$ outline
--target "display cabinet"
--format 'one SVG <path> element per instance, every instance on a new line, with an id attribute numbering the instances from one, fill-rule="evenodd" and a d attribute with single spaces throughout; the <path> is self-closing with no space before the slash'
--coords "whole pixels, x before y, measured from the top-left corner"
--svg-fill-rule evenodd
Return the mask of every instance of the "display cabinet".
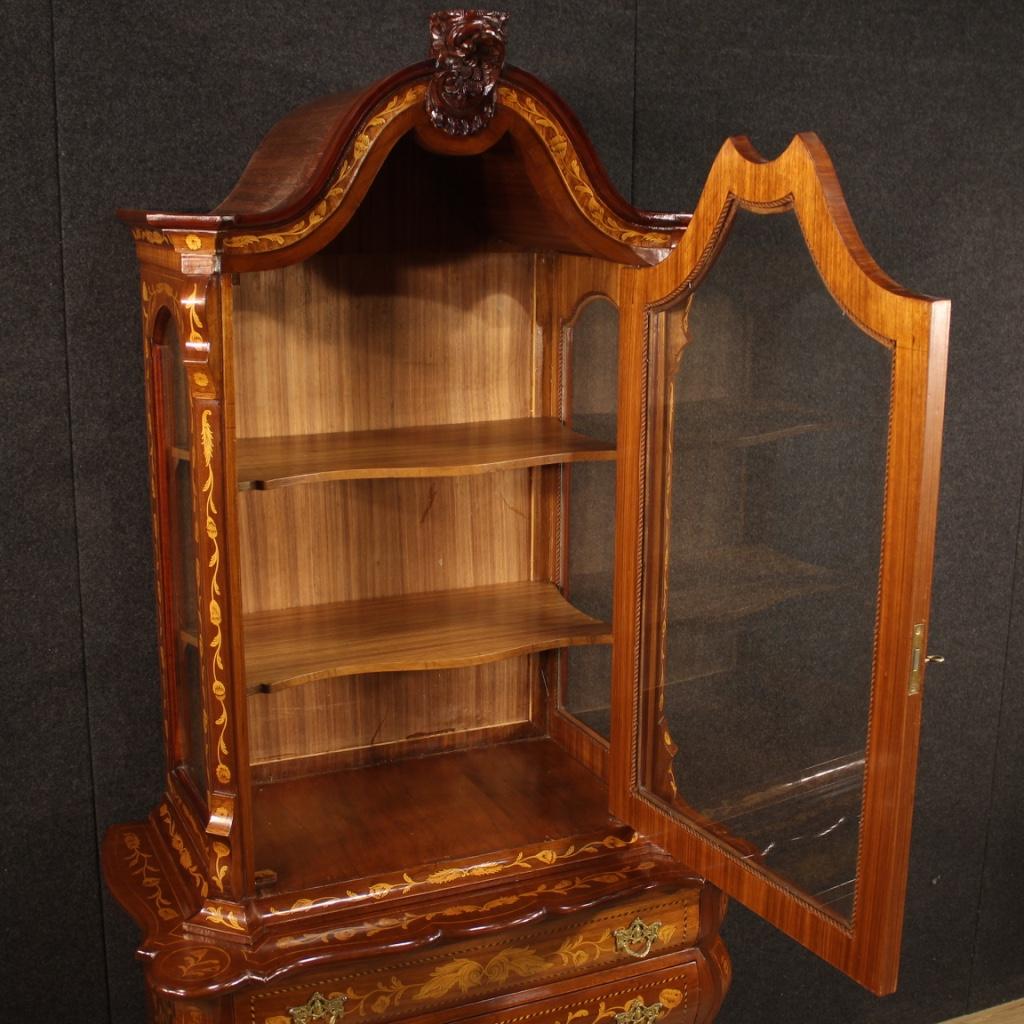
<path id="1" fill-rule="evenodd" d="M 874 265 L 853 228 L 827 155 L 814 135 L 800 135 L 772 162 L 738 138 L 724 145 L 693 215 L 638 212 L 613 190 L 571 111 L 535 77 L 504 64 L 505 15 L 442 12 L 431 19 L 433 57 L 358 93 L 324 97 L 296 110 L 268 133 L 226 201 L 208 215 L 122 211 L 139 254 L 167 776 L 165 794 L 147 821 L 111 828 L 102 851 L 108 885 L 144 930 L 140 948 L 154 1021 L 266 1024 L 492 1021 L 578 1024 L 711 1021 L 729 985 L 729 961 L 717 930 L 730 894 L 878 994 L 896 983 L 926 644 L 949 304 L 908 293 Z"/>

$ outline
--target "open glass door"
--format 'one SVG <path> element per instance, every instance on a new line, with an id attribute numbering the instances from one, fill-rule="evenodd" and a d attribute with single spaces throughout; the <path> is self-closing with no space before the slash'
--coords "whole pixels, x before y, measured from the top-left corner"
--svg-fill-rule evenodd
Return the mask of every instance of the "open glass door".
<path id="1" fill-rule="evenodd" d="M 736 898 L 870 989 L 881 994 L 895 988 L 907 865 L 931 574 L 949 303 L 914 296 L 887 278 L 869 258 L 853 228 L 827 155 L 815 137 L 804 135 L 774 162 L 763 161 L 744 139 L 729 141 L 715 162 L 693 220 L 678 249 L 659 267 L 626 273 L 621 393 L 631 386 L 636 401 L 620 403 L 620 520 L 612 780 L 615 811 Z"/>

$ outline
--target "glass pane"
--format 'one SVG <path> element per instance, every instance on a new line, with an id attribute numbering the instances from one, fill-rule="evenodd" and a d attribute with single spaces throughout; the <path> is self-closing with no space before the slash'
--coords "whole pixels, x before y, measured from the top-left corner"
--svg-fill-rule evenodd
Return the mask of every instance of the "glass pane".
<path id="1" fill-rule="evenodd" d="M 180 627 L 194 633 L 197 628 L 197 605 L 196 548 L 193 520 L 191 474 L 190 462 L 178 461 L 175 466 L 174 485 L 177 519 L 175 530 L 177 539 L 178 563 L 177 600 Z"/>
<path id="2" fill-rule="evenodd" d="M 569 468 L 569 596 L 572 603 L 586 613 L 604 621 L 611 622 L 615 527 L 615 479 L 614 462 L 576 463 Z M 571 329 L 569 384 L 571 399 L 571 425 L 576 431 L 615 444 L 617 427 L 618 311 L 610 301 L 596 298 L 584 305 Z M 610 735 L 611 674 L 611 646 L 570 647 L 565 658 L 566 680 L 563 695 L 565 709 L 607 739 Z"/>
<path id="3" fill-rule="evenodd" d="M 182 675 L 179 692 L 181 704 L 187 717 L 187 750 L 185 754 L 185 764 L 192 776 L 200 793 L 205 797 L 207 789 L 207 782 L 205 766 L 205 733 L 203 720 L 200 661 L 197 648 L 191 642 L 185 641 L 180 644 L 181 656 L 180 662 Z"/>
<path id="4" fill-rule="evenodd" d="M 164 445 L 169 515 L 167 538 L 174 575 L 171 587 L 173 598 L 173 642 L 177 700 L 177 761 L 188 769 L 200 793 L 206 793 L 205 748 L 198 628 L 197 559 L 190 460 L 190 423 L 187 384 L 181 348 L 174 321 L 170 320 L 166 325 L 159 349 L 164 416 Z"/>
<path id="5" fill-rule="evenodd" d="M 166 341 L 173 379 L 172 393 L 173 401 L 174 445 L 187 451 L 190 443 L 190 434 L 188 392 L 182 349 L 175 330 L 169 326 Z"/>
<path id="6" fill-rule="evenodd" d="M 667 389 L 662 416 L 672 442 L 664 457 L 671 465 L 664 659 L 646 720 L 656 722 L 661 698 L 665 724 L 678 752 L 669 758 L 663 736 L 648 737 L 646 775 L 650 790 L 696 818 L 740 852 L 849 918 L 852 912 L 876 621 L 892 362 L 890 350 L 846 320 L 818 278 L 793 215 L 761 216 L 741 211 L 718 260 L 691 300 L 654 317 L 652 336 L 682 348 L 674 389 Z"/>

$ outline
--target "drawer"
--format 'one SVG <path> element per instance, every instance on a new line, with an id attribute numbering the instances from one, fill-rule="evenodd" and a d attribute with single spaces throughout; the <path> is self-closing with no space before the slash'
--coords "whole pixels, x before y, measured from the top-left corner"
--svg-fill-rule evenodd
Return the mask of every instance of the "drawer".
<path id="1" fill-rule="evenodd" d="M 672 892 L 658 891 L 591 913 L 579 913 L 407 955 L 356 961 L 328 970 L 305 972 L 281 983 L 268 985 L 235 998 L 235 1021 L 241 1024 L 291 1024 L 304 1018 L 312 1024 L 338 1024 L 354 1021 L 383 1024 L 542 986 L 549 986 L 622 966 L 633 972 L 650 959 L 658 959 L 667 952 L 693 948 L 699 933 L 699 886 L 690 886 Z"/>
<path id="2" fill-rule="evenodd" d="M 701 976 L 698 964 L 691 954 L 657 959 L 668 964 L 646 973 L 627 975 L 573 992 L 531 1001 L 524 1001 L 504 1009 L 489 1008 L 482 1013 L 460 1019 L 460 1024 L 656 1024 L 694 1024 L 709 1020 L 717 1002 L 710 994 L 701 990 Z M 428 1019 L 410 1019 L 409 1024 L 434 1024 Z"/>

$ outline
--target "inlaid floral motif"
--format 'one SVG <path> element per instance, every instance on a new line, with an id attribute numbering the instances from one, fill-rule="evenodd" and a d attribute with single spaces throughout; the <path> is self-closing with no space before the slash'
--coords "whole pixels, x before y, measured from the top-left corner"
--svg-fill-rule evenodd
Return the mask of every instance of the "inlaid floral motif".
<path id="1" fill-rule="evenodd" d="M 604 850 L 621 849 L 637 841 L 635 835 L 627 839 L 611 836 L 578 846 L 572 844 L 563 850 L 545 848 L 533 853 L 519 850 L 513 859 L 506 861 L 465 866 L 453 866 L 434 871 L 418 879 L 405 872 L 393 881 L 380 881 L 369 886 L 365 894 L 379 900 L 394 893 L 405 895 L 419 888 L 440 887 L 465 879 L 482 878 L 512 871 L 529 871 L 542 866 L 549 866 L 583 856 L 592 855 Z M 294 903 L 293 908 L 315 905 L 312 901 L 307 900 Z M 357 898 L 364 894 L 348 889 L 347 895 L 351 898 Z"/>
<path id="2" fill-rule="evenodd" d="M 499 102 L 513 109 L 528 121 L 543 141 L 555 159 L 559 172 L 579 210 L 602 234 L 629 245 L 666 248 L 672 245 L 672 236 L 666 233 L 637 231 L 615 217 L 596 196 L 594 189 L 567 135 L 549 112 L 534 99 L 507 85 L 500 85 L 498 91 Z"/>
<path id="3" fill-rule="evenodd" d="M 165 802 L 159 806 L 159 815 L 167 830 L 173 848 L 178 855 L 179 861 L 191 878 L 200 894 L 204 899 L 208 894 L 208 885 L 206 880 L 200 872 L 191 854 L 186 847 L 182 838 L 176 827 L 168 806 Z"/>
<path id="4" fill-rule="evenodd" d="M 221 590 L 219 574 L 221 557 L 218 539 L 217 510 L 214 498 L 215 475 L 213 466 L 214 436 L 211 423 L 212 409 L 206 409 L 202 412 L 200 432 L 201 447 L 207 475 L 202 487 L 202 493 L 205 497 L 205 531 L 210 544 L 208 567 L 211 571 L 207 607 L 207 617 L 212 633 L 208 641 L 211 652 L 210 669 L 210 689 L 219 711 L 213 725 L 219 729 L 215 749 L 217 763 L 214 772 L 219 783 L 226 784 L 231 781 L 232 775 L 226 760 L 228 756 L 227 735 L 229 719 L 226 700 L 227 691 L 221 675 L 224 670 L 223 652 L 222 612 L 219 600 Z"/>
<path id="5" fill-rule="evenodd" d="M 370 119 L 354 141 L 349 153 L 342 162 L 328 191 L 310 212 L 286 227 L 259 234 L 228 235 L 224 240 L 225 248 L 259 252 L 280 248 L 293 243 L 306 236 L 331 215 L 340 205 L 373 142 L 390 123 L 403 112 L 422 101 L 427 86 L 420 83 L 400 95 L 393 96 L 386 106 Z"/>
<path id="6" fill-rule="evenodd" d="M 570 969 L 581 969 L 601 959 L 613 956 L 616 952 L 612 930 L 604 928 L 567 937 L 557 950 L 545 953 L 531 946 L 506 947 L 484 958 L 457 957 L 436 967 L 426 979 L 404 980 L 396 974 L 364 987 L 360 985 L 350 986 L 343 991 L 347 1014 L 362 1017 L 390 1013 L 407 1004 L 443 1002 L 454 996 L 464 996 L 481 989 L 499 989 L 511 980 L 528 980 L 534 984 L 543 983 L 543 976 Z M 594 1023 L 620 1011 L 628 1011 L 629 1005 L 609 1008 L 602 1004 Z M 661 1002 L 666 1006 L 678 1004 L 671 1002 L 673 990 L 667 990 Z M 571 1020 L 585 1020 L 591 1011 L 579 1010 Z M 267 1018 L 267 1024 L 276 1024 L 278 1017 Z"/>
<path id="7" fill-rule="evenodd" d="M 405 911 L 347 928 L 283 937 L 277 941 L 277 947 L 282 948 L 313 944 L 331 944 L 347 942 L 357 938 L 371 938 L 384 932 L 395 930 L 403 931 L 418 923 L 432 923 L 444 918 L 459 918 L 510 907 L 529 899 L 551 895 L 562 897 L 598 886 L 609 886 L 624 883 L 631 874 L 649 870 L 654 863 L 645 861 L 631 866 L 627 869 L 561 879 L 553 883 L 545 883 L 532 890 L 511 893 L 479 903 L 456 904 L 424 913 Z"/>
<path id="8" fill-rule="evenodd" d="M 123 842 L 128 852 L 126 860 L 133 875 L 137 877 L 146 891 L 146 898 L 151 901 L 158 916 L 163 920 L 174 920 L 179 916 L 171 901 L 163 893 L 160 874 L 152 865 L 153 855 L 144 851 L 140 837 L 135 832 L 126 832 L 123 836 Z"/>

